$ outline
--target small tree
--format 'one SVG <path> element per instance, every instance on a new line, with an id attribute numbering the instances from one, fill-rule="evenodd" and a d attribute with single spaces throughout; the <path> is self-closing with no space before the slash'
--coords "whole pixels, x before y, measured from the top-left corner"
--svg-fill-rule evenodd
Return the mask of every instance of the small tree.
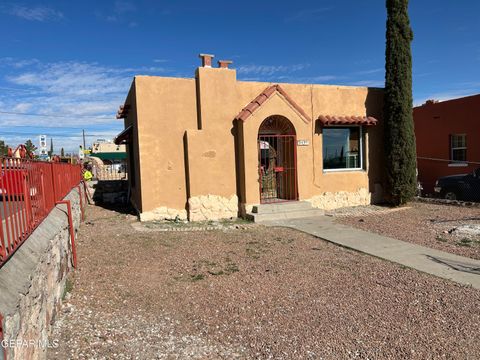
<path id="1" fill-rule="evenodd" d="M 410 27 L 408 12 L 408 0 L 387 0 L 386 59 L 386 73 L 384 106 L 385 144 L 386 168 L 388 201 L 395 205 L 403 204 L 412 199 L 416 191 L 416 152 L 412 103 L 412 64 L 410 43 L 413 39 L 413 33 Z"/>
<path id="2" fill-rule="evenodd" d="M 0 156 L 4 156 L 7 155 L 8 151 L 8 145 L 2 140 L 0 140 Z"/>
<path id="3" fill-rule="evenodd" d="M 64 157 L 65 156 L 64 149 L 62 146 L 61 150 L 61 154 L 60 152 L 61 157 Z"/>
<path id="4" fill-rule="evenodd" d="M 32 154 L 37 150 L 37 148 L 29 138 L 25 143 L 26 144 L 24 144 L 28 152 Z"/>

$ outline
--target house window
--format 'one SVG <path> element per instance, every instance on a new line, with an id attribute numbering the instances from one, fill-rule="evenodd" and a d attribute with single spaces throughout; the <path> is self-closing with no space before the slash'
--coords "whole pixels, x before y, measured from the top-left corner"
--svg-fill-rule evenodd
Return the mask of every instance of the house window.
<path id="1" fill-rule="evenodd" d="M 362 129 L 359 125 L 354 127 L 325 127 L 323 130 L 323 169 L 327 171 L 330 170 L 361 170 L 363 167 L 363 138 Z"/>
<path id="2" fill-rule="evenodd" d="M 451 145 L 451 152 L 450 156 L 452 162 L 466 162 L 467 160 L 466 154 L 467 152 L 466 135 L 464 134 L 452 134 L 450 143 Z"/>

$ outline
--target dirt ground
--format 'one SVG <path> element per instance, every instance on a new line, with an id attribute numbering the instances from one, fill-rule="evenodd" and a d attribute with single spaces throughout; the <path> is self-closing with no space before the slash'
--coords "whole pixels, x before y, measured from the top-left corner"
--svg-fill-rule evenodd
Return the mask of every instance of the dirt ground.
<path id="1" fill-rule="evenodd" d="M 480 353 L 480 335 L 477 328 L 480 323 L 480 291 L 332 245 L 314 237 L 289 229 L 252 226 L 242 229 L 179 232 L 175 231 L 141 231 L 131 225 L 136 221 L 131 217 L 96 207 L 89 207 L 87 222 L 80 228 L 78 240 L 79 268 L 72 277 L 71 292 L 67 294 L 52 337 L 59 340 L 61 346 L 48 352 L 49 359 L 287 359 L 374 359 L 477 358 Z"/>
<path id="2" fill-rule="evenodd" d="M 336 218 L 338 222 L 364 230 L 374 232 L 401 240 L 475 259 L 480 259 L 480 235 L 472 235 L 457 231 L 460 225 L 476 225 L 480 227 L 480 208 L 412 202 L 403 210 L 383 213 L 375 212 L 361 214 L 362 210 L 352 208 L 350 212 L 351 217 L 346 210 Z"/>

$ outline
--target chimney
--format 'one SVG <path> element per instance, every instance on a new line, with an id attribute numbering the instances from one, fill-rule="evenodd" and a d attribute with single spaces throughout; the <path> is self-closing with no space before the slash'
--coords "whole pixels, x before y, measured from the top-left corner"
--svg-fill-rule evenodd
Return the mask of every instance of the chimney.
<path id="1" fill-rule="evenodd" d="M 229 64 L 232 64 L 232 61 L 230 60 L 219 60 L 218 62 L 219 68 L 229 69 L 228 68 Z"/>
<path id="2" fill-rule="evenodd" d="M 202 60 L 202 67 L 211 67 L 212 65 L 212 58 L 214 58 L 214 55 L 208 54 L 199 54 L 199 58 L 203 59 Z"/>

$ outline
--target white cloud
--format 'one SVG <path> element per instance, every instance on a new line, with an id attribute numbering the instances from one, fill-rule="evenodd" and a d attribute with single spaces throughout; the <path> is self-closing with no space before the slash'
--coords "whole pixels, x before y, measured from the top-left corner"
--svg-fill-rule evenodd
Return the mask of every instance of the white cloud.
<path id="1" fill-rule="evenodd" d="M 64 18 L 64 14 L 50 7 L 40 5 L 31 7 L 16 5 L 12 5 L 6 8 L 4 6 L 4 12 L 5 12 L 11 15 L 31 21 L 40 21 L 38 22 L 53 21 L 60 20 Z"/>
<path id="2" fill-rule="evenodd" d="M 309 82 L 328 82 L 334 80 L 340 79 L 341 77 L 334 75 L 318 75 L 320 76 L 315 76 L 308 78 Z"/>
<path id="3" fill-rule="evenodd" d="M 350 86 L 373 87 L 384 87 L 385 83 L 384 84 L 384 80 L 361 80 L 359 81 L 355 81 L 348 84 Z"/>
<path id="4" fill-rule="evenodd" d="M 21 112 L 23 113 L 28 111 L 32 108 L 32 104 L 30 103 L 22 103 L 24 102 L 16 104 L 13 108 L 13 112 Z"/>
<path id="5" fill-rule="evenodd" d="M 15 75 L 11 75 L 6 77 L 9 82 L 18 86 L 28 86 L 29 89 L 38 89 L 41 95 L 51 97 L 61 97 L 65 103 L 66 98 L 80 104 L 84 100 L 95 101 L 100 98 L 120 93 L 124 94 L 130 83 L 133 75 L 142 72 L 150 73 L 155 72 L 163 72 L 168 71 L 164 68 L 160 67 L 118 68 L 110 68 L 93 63 L 75 62 L 56 62 L 58 63 L 40 64 L 32 70 Z"/>
<path id="6" fill-rule="evenodd" d="M 97 11 L 96 14 L 99 17 L 104 18 L 108 22 L 118 22 L 124 19 L 127 15 L 132 13 L 136 11 L 136 7 L 134 3 L 129 1 L 118 0 L 114 2 L 113 8 L 109 14 L 105 15 L 101 15 L 103 14 Z M 132 28 L 138 26 L 138 23 L 134 21 L 129 21 L 128 26 Z"/>
<path id="7" fill-rule="evenodd" d="M 118 14 L 128 13 L 129 12 L 136 11 L 136 7 L 134 3 L 127 1 L 123 1 L 117 0 L 119 1 L 115 1 L 114 6 L 114 12 Z"/>
<path id="8" fill-rule="evenodd" d="M 12 57 L 2 57 L 4 58 L 0 58 L 0 67 L 6 67 L 21 68 L 33 65 L 39 63 L 38 59 L 34 58 L 30 59 L 25 59 L 19 60 Z"/>
<path id="9" fill-rule="evenodd" d="M 455 83 L 450 83 L 442 85 L 437 85 L 434 91 L 428 91 L 422 90 L 418 91 L 414 91 L 414 102 L 415 106 L 422 105 L 427 100 L 433 99 L 434 100 L 442 101 L 474 95 L 480 94 L 480 81 L 474 79 L 471 81 L 462 81 Z"/>
<path id="10" fill-rule="evenodd" d="M 304 9 L 297 12 L 291 16 L 286 18 L 284 22 L 305 21 L 309 21 L 322 15 L 326 12 L 330 11 L 333 7 L 321 7 L 323 8 L 308 9 Z"/>
<path id="11" fill-rule="evenodd" d="M 366 70 L 358 71 L 354 74 L 361 75 L 370 75 L 372 74 L 384 72 L 386 70 L 382 67 L 378 68 L 370 69 Z"/>
<path id="12" fill-rule="evenodd" d="M 257 65 L 251 64 L 253 65 L 242 65 L 236 68 L 238 75 L 252 75 L 271 76 L 280 73 L 286 73 L 298 71 L 303 70 L 309 67 L 309 64 L 304 64 L 282 65 Z"/>
<path id="13" fill-rule="evenodd" d="M 426 101 L 431 99 L 439 101 L 444 101 L 464 97 L 475 95 L 479 94 L 480 88 L 474 89 L 460 89 L 434 93 L 428 96 L 416 97 L 414 100 L 414 106 L 419 106 L 425 103 Z"/>
<path id="14" fill-rule="evenodd" d="M 4 78 L 0 78 L 0 89 L 10 89 L 0 92 L 0 100 L 1 110 L 5 112 L 14 112 L 20 114 L 0 114 L 0 127 L 2 131 L 1 136 L 11 144 L 17 144 L 19 139 L 33 138 L 43 132 L 41 127 L 47 127 L 45 132 L 50 135 L 56 131 L 63 131 L 58 137 L 58 142 L 66 149 L 76 148 L 80 140 L 81 128 L 86 128 L 88 132 L 110 138 L 119 132 L 123 127 L 123 122 L 115 119 L 118 106 L 124 102 L 134 75 L 141 73 L 149 75 L 164 73 L 170 71 L 162 67 L 146 67 L 128 68 L 110 67 L 94 63 L 72 61 L 66 62 L 43 63 L 39 62 L 20 68 L 2 66 L 2 73 L 7 74 Z M 23 113 L 32 114 L 39 114 L 44 116 L 21 115 Z M 69 144 L 70 139 L 75 139 L 74 145 Z"/>

